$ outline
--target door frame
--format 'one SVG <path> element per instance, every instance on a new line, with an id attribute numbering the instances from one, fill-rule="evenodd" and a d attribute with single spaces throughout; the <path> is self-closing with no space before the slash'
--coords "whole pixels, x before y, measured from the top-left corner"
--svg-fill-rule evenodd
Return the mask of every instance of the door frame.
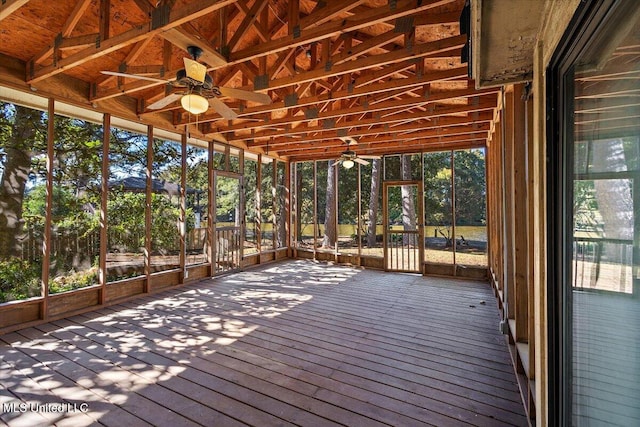
<path id="1" fill-rule="evenodd" d="M 423 195 L 423 183 L 419 180 L 390 180 L 388 181 L 383 181 L 383 201 L 382 205 L 383 215 L 383 248 L 384 270 L 387 271 L 417 273 L 423 273 L 424 269 L 424 215 L 423 210 L 424 206 Z M 418 270 L 393 269 L 389 268 L 389 244 L 388 240 L 389 220 L 388 191 L 389 187 L 400 187 L 405 185 L 416 186 L 416 209 L 416 223 L 418 239 Z"/>
<path id="2" fill-rule="evenodd" d="M 211 220 L 212 224 L 212 232 L 211 241 L 212 247 L 211 251 L 212 255 L 211 264 L 212 276 L 219 274 L 224 274 L 241 270 L 244 253 L 245 219 L 244 181 L 244 175 L 239 173 L 225 171 L 213 170 L 213 199 L 211 203 L 212 216 Z M 240 239 L 238 263 L 237 268 L 235 268 L 218 273 L 216 271 L 218 246 L 216 230 L 217 230 L 217 189 L 218 177 L 224 177 L 238 180 L 239 203 L 238 214 Z"/>

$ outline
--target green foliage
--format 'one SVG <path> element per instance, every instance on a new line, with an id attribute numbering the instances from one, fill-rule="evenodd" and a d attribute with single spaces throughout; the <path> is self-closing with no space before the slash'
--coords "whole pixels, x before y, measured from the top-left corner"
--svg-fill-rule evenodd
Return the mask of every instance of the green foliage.
<path id="1" fill-rule="evenodd" d="M 485 166 L 484 150 L 475 149 L 473 150 L 463 150 L 454 152 L 454 158 L 455 176 L 454 181 L 456 197 L 456 207 L 455 216 L 457 225 L 486 225 L 486 189 Z"/>
<path id="2" fill-rule="evenodd" d="M 14 257 L 4 261 L 0 261 L 0 303 L 15 300 L 19 300 L 41 295 L 40 285 L 41 265 L 38 263 L 31 263 Z"/>
<path id="3" fill-rule="evenodd" d="M 93 268 L 78 272 L 70 271 L 68 274 L 59 276 L 49 280 L 49 293 L 60 293 L 93 285 L 98 283 L 98 267 L 91 267 Z"/>

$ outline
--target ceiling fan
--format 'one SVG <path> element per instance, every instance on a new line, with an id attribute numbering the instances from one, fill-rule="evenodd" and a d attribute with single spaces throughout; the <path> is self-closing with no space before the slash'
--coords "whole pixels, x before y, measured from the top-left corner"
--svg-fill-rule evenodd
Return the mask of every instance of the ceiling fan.
<path id="1" fill-rule="evenodd" d="M 353 151 L 349 148 L 351 144 L 357 145 L 357 140 L 351 137 L 339 137 L 346 145 L 346 150 L 342 152 L 339 158 L 332 166 L 338 166 L 340 163 L 346 169 L 350 169 L 357 163 L 364 165 L 368 165 L 369 163 L 366 159 L 379 159 L 381 156 L 377 156 L 365 155 L 359 156 Z"/>
<path id="2" fill-rule="evenodd" d="M 215 86 L 211 77 L 207 72 L 207 67 L 197 61 L 202 54 L 202 49 L 195 46 L 188 46 L 187 50 L 193 59 L 184 58 L 185 68 L 178 71 L 174 80 L 165 80 L 142 75 L 108 71 L 102 71 L 103 74 L 165 83 L 176 90 L 148 106 L 148 109 L 154 110 L 163 108 L 178 100 L 186 111 L 196 115 L 207 111 L 210 106 L 225 119 L 234 119 L 239 116 L 217 97 L 223 96 L 265 104 L 271 104 L 271 98 L 265 94 L 232 88 Z"/>

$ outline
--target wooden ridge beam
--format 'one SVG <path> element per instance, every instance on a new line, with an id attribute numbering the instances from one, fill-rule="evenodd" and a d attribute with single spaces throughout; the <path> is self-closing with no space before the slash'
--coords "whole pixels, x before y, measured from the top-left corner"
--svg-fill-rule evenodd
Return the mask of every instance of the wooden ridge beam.
<path id="1" fill-rule="evenodd" d="M 105 55 L 118 50 L 124 47 L 160 33 L 179 26 L 189 21 L 209 14 L 238 0 L 202 0 L 171 11 L 168 23 L 152 28 L 152 22 L 137 26 L 123 33 L 113 36 L 97 45 L 92 46 L 60 60 L 55 64 L 38 68 L 32 60 L 27 68 L 27 75 L 26 82 L 32 84 Z"/>

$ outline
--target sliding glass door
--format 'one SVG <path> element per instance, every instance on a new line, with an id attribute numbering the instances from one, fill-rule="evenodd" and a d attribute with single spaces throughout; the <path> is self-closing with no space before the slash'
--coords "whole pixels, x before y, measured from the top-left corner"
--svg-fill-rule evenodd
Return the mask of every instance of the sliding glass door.
<path id="1" fill-rule="evenodd" d="M 640 4 L 631 0 L 593 2 L 581 10 L 582 22 L 576 26 L 573 37 L 568 37 L 565 50 L 556 59 L 555 77 L 551 77 L 549 89 L 560 94 L 553 102 L 559 119 L 550 127 L 558 132 L 550 137 L 549 203 L 550 211 L 550 333 L 553 339 L 550 348 L 550 391 L 551 417 L 560 425 L 591 426 L 601 425 L 640 426 L 640 245 L 640 9 Z"/>

